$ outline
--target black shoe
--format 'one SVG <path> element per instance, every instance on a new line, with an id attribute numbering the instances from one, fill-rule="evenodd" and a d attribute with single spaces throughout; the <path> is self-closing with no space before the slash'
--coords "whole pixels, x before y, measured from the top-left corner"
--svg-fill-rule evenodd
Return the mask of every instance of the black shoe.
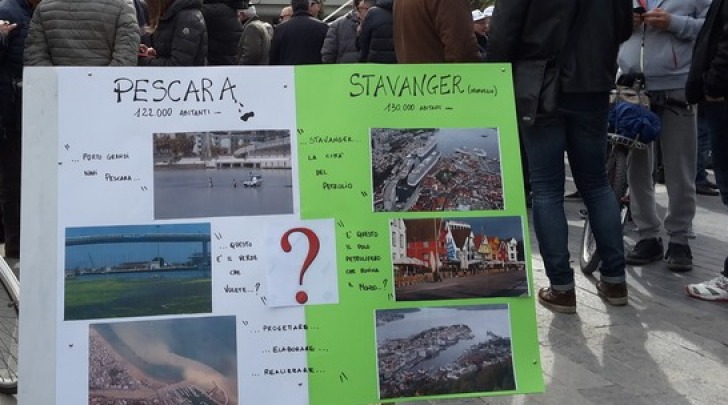
<path id="1" fill-rule="evenodd" d="M 637 242 L 633 249 L 626 255 L 625 260 L 627 264 L 634 265 L 645 265 L 663 259 L 663 246 L 661 238 L 649 238 L 647 239 L 643 239 Z"/>
<path id="2" fill-rule="evenodd" d="M 627 304 L 628 298 L 627 286 L 625 282 L 619 283 L 610 283 L 599 281 L 596 285 L 598 295 L 608 303 L 615 306 L 622 306 Z"/>
<path id="3" fill-rule="evenodd" d="M 708 187 L 712 189 L 718 190 L 719 189 L 717 185 L 709 180 L 706 180 L 704 184 Z"/>
<path id="4" fill-rule="evenodd" d="M 675 272 L 683 272 L 692 270 L 693 266 L 690 246 L 686 244 L 669 243 L 665 257 L 668 269 Z"/>
<path id="5" fill-rule="evenodd" d="M 715 189 L 706 184 L 698 184 L 700 185 L 696 185 L 696 194 L 700 195 L 713 196 L 718 196 L 719 192 Z"/>

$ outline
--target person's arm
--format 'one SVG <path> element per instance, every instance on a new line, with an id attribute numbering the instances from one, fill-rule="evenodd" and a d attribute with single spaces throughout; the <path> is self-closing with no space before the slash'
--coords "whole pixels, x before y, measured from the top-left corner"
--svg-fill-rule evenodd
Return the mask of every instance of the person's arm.
<path id="1" fill-rule="evenodd" d="M 340 20 L 335 20 L 329 27 L 325 38 L 323 44 L 321 51 L 321 57 L 323 63 L 336 63 L 337 61 L 339 39 L 339 35 L 338 30 L 341 24 Z"/>
<path id="2" fill-rule="evenodd" d="M 721 18 L 715 18 L 723 22 L 721 29 L 722 34 L 719 35 L 720 40 L 718 41 L 716 52 L 703 76 L 703 90 L 707 101 L 721 101 L 728 92 L 728 1 L 723 0 L 723 9 L 719 11 Z"/>
<path id="3" fill-rule="evenodd" d="M 523 22 L 530 6 L 530 0 L 510 0 L 506 1 L 500 1 L 496 6 L 491 21 L 490 30 L 488 38 L 488 55 L 487 60 L 490 62 L 512 62 L 517 56 L 517 50 L 523 26 Z"/>
<path id="4" fill-rule="evenodd" d="M 274 30 L 274 34 L 271 43 L 269 55 L 269 65 L 277 65 L 281 64 L 280 57 L 281 48 L 280 50 L 281 36 L 281 28 L 279 28 Z"/>
<path id="5" fill-rule="evenodd" d="M 444 54 L 445 62 L 475 62 L 480 61 L 480 56 L 476 40 L 473 31 L 472 16 L 470 8 L 470 2 L 466 0 L 447 0 L 440 2 L 434 20 L 436 29 L 439 34 L 440 40 L 444 47 Z M 509 2 L 510 0 L 502 2 Z"/>
<path id="6" fill-rule="evenodd" d="M 195 63 L 195 58 L 201 42 L 205 40 L 206 26 L 201 11 L 189 9 L 180 12 L 176 17 L 175 30 L 172 35 L 171 51 L 169 56 L 160 57 L 159 55 L 147 61 L 147 64 L 151 66 L 193 66 Z"/>
<path id="7" fill-rule="evenodd" d="M 246 28 L 241 39 L 242 43 L 241 50 L 242 51 L 240 65 L 259 65 L 262 58 L 262 45 L 265 38 L 265 33 L 262 31 L 266 29 L 261 25 L 255 25 L 251 22 Z"/>
<path id="8" fill-rule="evenodd" d="M 53 65 L 48 46 L 42 21 L 42 12 L 40 9 L 36 9 L 34 13 L 29 26 L 28 35 L 25 42 L 24 59 L 24 66 L 51 66 Z"/>
<path id="9" fill-rule="evenodd" d="M 136 16 L 136 10 L 132 3 L 128 3 L 122 8 L 118 17 L 115 32 L 115 40 L 113 45 L 112 56 L 109 66 L 137 66 L 140 41 L 140 30 Z"/>
<path id="10" fill-rule="evenodd" d="M 357 46 L 359 50 L 359 62 L 367 62 L 369 57 L 369 53 L 371 44 L 372 30 L 373 32 L 372 22 L 375 18 L 365 18 L 361 23 L 361 29 L 359 34 L 357 38 Z M 372 9 L 368 12 L 376 14 L 376 11 Z"/>

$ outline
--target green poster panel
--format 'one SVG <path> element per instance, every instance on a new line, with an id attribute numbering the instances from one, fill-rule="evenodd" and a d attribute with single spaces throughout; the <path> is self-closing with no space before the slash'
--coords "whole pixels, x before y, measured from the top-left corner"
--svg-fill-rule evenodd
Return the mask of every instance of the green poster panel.
<path id="1" fill-rule="evenodd" d="M 357 404 L 539 392 L 544 390 L 538 349 L 529 239 L 510 66 L 497 64 L 452 64 L 442 65 L 348 65 L 295 68 L 301 219 L 335 219 L 336 233 L 339 303 L 335 305 L 313 305 L 306 307 L 307 344 L 315 349 L 308 354 L 309 364 L 319 372 L 309 375 L 310 404 Z"/>

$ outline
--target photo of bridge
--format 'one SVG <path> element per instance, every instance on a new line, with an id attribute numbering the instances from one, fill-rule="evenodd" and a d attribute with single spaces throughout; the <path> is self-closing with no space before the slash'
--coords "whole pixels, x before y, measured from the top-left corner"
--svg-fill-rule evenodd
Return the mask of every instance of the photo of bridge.
<path id="1" fill-rule="evenodd" d="M 289 130 L 255 130 L 251 131 L 219 131 L 176 133 L 154 133 L 154 187 L 155 203 L 154 210 L 156 219 L 167 219 L 232 216 L 276 215 L 293 213 L 293 192 L 291 138 Z"/>
<path id="2" fill-rule="evenodd" d="M 177 224 L 66 228 L 64 282 L 64 320 L 92 319 L 173 314 L 208 313 L 212 310 L 210 238 L 210 224 Z"/>

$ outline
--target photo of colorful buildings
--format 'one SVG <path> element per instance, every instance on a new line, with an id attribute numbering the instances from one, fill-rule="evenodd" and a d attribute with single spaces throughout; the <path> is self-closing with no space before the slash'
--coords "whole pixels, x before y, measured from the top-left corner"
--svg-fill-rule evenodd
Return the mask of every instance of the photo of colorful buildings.
<path id="1" fill-rule="evenodd" d="M 528 295 L 528 287 L 522 222 L 520 217 L 470 217 L 460 218 L 390 219 L 390 241 L 396 300 L 400 301 L 495 297 L 510 297 Z"/>

